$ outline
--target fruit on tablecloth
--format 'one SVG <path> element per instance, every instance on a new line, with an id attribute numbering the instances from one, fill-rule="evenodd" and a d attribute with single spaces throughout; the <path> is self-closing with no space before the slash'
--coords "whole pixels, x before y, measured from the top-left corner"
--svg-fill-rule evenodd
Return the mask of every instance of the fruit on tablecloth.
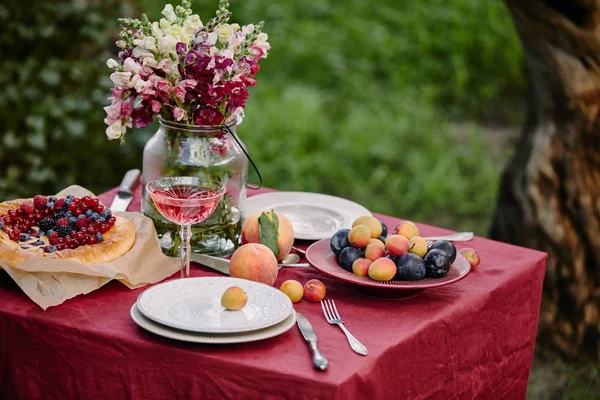
<path id="1" fill-rule="evenodd" d="M 386 253 L 386 250 L 376 244 L 370 244 L 366 247 L 365 252 L 365 258 L 370 259 L 368 260 L 374 261 L 378 259 L 379 258 L 385 257 Z"/>
<path id="2" fill-rule="evenodd" d="M 303 297 L 304 289 L 301 283 L 295 280 L 285 280 L 280 287 L 280 290 L 288 296 L 293 303 L 300 301 Z"/>
<path id="3" fill-rule="evenodd" d="M 310 279 L 304 286 L 304 298 L 309 301 L 314 302 L 318 302 L 322 300 L 325 296 L 326 292 L 326 288 L 323 282 L 317 279 Z"/>
<path id="4" fill-rule="evenodd" d="M 444 276 L 448 273 L 451 263 L 448 255 L 443 251 L 439 249 L 433 249 L 428 251 L 428 252 L 423 259 L 425 263 L 427 271 L 427 276 L 433 278 L 439 278 Z"/>
<path id="5" fill-rule="evenodd" d="M 357 258 L 352 265 L 352 271 L 355 275 L 360 276 L 368 276 L 368 272 L 369 268 L 372 263 L 372 261 L 366 258 Z"/>
<path id="6" fill-rule="evenodd" d="M 365 225 L 369 229 L 371 238 L 376 238 L 382 235 L 382 226 L 380 221 L 374 217 L 369 215 L 370 216 L 362 216 L 355 219 L 352 225 L 353 228 L 360 225 Z"/>
<path id="7" fill-rule="evenodd" d="M 360 258 L 364 258 L 364 253 L 360 250 L 356 248 L 352 247 L 347 247 L 341 251 L 338 257 L 338 264 L 347 271 L 352 272 L 352 266 L 355 261 Z"/>
<path id="8" fill-rule="evenodd" d="M 426 241 L 420 236 L 413 236 L 409 241 L 409 252 L 418 255 L 419 257 L 423 257 L 427 252 L 428 251 L 428 247 Z"/>
<path id="9" fill-rule="evenodd" d="M 471 248 L 464 248 L 459 251 L 459 253 L 465 257 L 469 262 L 471 266 L 471 270 L 477 267 L 480 263 L 480 257 L 478 253 L 475 249 Z"/>
<path id="10" fill-rule="evenodd" d="M 364 225 L 358 225 L 353 227 L 348 234 L 348 239 L 351 245 L 352 246 L 358 248 L 365 248 L 368 244 L 368 242 L 371 237 L 370 231 L 368 227 Z"/>
<path id="11" fill-rule="evenodd" d="M 412 253 L 408 253 L 399 257 L 397 261 L 397 273 L 394 279 L 397 280 L 405 280 L 409 281 L 425 279 L 427 271 L 425 261 L 419 255 Z"/>
<path id="12" fill-rule="evenodd" d="M 456 257 L 456 249 L 454 245 L 450 242 L 445 240 L 440 240 L 435 242 L 431 245 L 429 249 L 431 250 L 433 249 L 437 249 L 441 250 L 447 254 L 451 264 L 453 263 Z"/>
<path id="13" fill-rule="evenodd" d="M 379 238 L 373 238 L 369 239 L 368 246 L 373 244 L 378 246 L 385 250 L 385 242 L 380 239 L 381 237 Z"/>
<path id="14" fill-rule="evenodd" d="M 388 254 L 395 257 L 398 257 L 408 252 L 409 246 L 409 241 L 405 236 L 399 235 L 394 234 L 387 237 L 385 243 L 387 250 Z"/>
<path id="15" fill-rule="evenodd" d="M 412 238 L 414 236 L 418 236 L 419 234 L 419 230 L 417 226 L 413 223 L 410 221 L 404 220 L 397 224 L 392 234 L 396 234 L 401 235 L 407 238 L 408 239 Z"/>
<path id="16" fill-rule="evenodd" d="M 237 286 L 233 286 L 226 289 L 221 298 L 221 306 L 228 310 L 232 311 L 236 311 L 242 309 L 247 303 L 248 299 L 247 295 L 243 289 Z"/>
<path id="17" fill-rule="evenodd" d="M 272 251 L 265 245 L 258 243 L 248 243 L 238 248 L 233 254 L 230 261 L 230 276 L 260 282 L 272 286 L 275 282 L 278 272 L 278 263 Z"/>
<path id="18" fill-rule="evenodd" d="M 396 275 L 397 269 L 396 265 L 391 259 L 383 257 L 376 260 L 370 265 L 368 272 L 369 278 L 379 281 L 388 281 L 392 279 Z"/>
<path id="19" fill-rule="evenodd" d="M 332 237 L 330 241 L 330 248 L 337 257 L 343 249 L 351 246 L 351 245 L 348 239 L 348 234 L 350 231 L 350 229 L 341 229 L 335 233 Z"/>
<path id="20" fill-rule="evenodd" d="M 382 232 L 380 236 L 384 238 L 387 237 L 388 233 L 388 229 L 386 224 L 383 221 L 379 220 L 380 223 L 382 227 Z"/>
<path id="21" fill-rule="evenodd" d="M 242 227 L 242 244 L 253 243 L 260 243 L 270 248 L 276 256 L 277 260 L 280 261 L 290 253 L 294 240 L 294 232 L 291 222 L 282 214 L 272 210 L 268 211 L 260 211 L 251 215 L 246 218 Z"/>

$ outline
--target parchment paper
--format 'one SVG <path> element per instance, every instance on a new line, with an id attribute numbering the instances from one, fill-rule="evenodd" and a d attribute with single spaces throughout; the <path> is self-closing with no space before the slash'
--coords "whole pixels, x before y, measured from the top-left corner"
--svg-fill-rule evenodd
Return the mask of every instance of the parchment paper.
<path id="1" fill-rule="evenodd" d="M 170 276 L 180 268 L 180 263 L 179 259 L 167 257 L 161 251 L 156 231 L 151 219 L 138 212 L 113 212 L 128 219 L 135 225 L 136 239 L 131 249 L 121 257 L 111 262 L 92 264 L 87 265 L 73 259 L 52 259 L 34 255 L 17 265 L 12 265 L 2 258 L 0 253 L 0 264 L 28 296 L 44 310 L 51 306 L 59 305 L 66 300 L 81 294 L 85 294 L 97 289 L 113 279 L 118 280 L 130 288 L 137 288 L 149 284 L 158 282 Z M 74 185 L 63 190 L 56 196 L 64 196 L 71 194 L 77 197 L 90 196 L 95 197 L 95 195 L 83 187 Z"/>

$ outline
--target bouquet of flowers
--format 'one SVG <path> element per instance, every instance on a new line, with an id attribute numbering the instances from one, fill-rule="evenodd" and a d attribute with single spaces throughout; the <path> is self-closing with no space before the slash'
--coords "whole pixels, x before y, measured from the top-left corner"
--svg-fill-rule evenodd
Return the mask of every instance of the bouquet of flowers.
<path id="1" fill-rule="evenodd" d="M 116 44 L 119 49 L 119 60 L 109 59 L 106 65 L 115 71 L 109 76 L 116 87 L 112 88 L 111 105 L 105 107 L 108 139 L 124 139 L 126 129 L 133 126 L 143 128 L 158 115 L 165 119 L 192 125 L 218 125 L 232 117 L 243 115 L 245 103 L 248 97 L 248 87 L 256 84 L 254 77 L 259 69 L 259 59 L 266 58 L 270 47 L 267 34 L 262 32 L 263 24 L 241 26 L 229 23 L 230 15 L 228 0 L 221 0 L 215 17 L 204 26 L 197 13 L 192 15 L 191 0 L 182 0 L 181 5 L 174 7 L 167 3 L 162 12 L 163 18 L 158 22 L 151 22 L 144 13 L 140 19 L 120 19 L 120 39 Z"/>

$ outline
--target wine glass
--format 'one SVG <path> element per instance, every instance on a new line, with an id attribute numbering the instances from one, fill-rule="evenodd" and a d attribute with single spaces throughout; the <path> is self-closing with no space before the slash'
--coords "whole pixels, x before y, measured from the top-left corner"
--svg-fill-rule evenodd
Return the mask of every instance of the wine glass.
<path id="1" fill-rule="evenodd" d="M 165 218 L 174 223 L 180 225 L 181 249 L 181 277 L 190 277 L 190 251 L 191 225 L 199 223 L 208 218 L 215 210 L 226 191 L 225 185 L 217 181 L 192 177 L 168 177 L 151 181 L 146 185 L 146 189 L 153 201 L 157 209 Z"/>

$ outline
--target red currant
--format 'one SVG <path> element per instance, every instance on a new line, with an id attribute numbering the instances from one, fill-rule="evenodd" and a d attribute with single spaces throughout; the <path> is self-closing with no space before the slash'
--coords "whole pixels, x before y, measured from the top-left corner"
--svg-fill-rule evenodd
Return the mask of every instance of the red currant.
<path id="1" fill-rule="evenodd" d="M 75 211 L 77 208 L 77 204 L 73 202 L 71 202 L 68 207 L 68 211 L 75 212 Z"/>
<path id="2" fill-rule="evenodd" d="M 67 247 L 65 246 L 67 245 L 60 243 L 56 245 L 57 250 L 60 251 L 65 249 Z"/>
<path id="3" fill-rule="evenodd" d="M 102 224 L 102 228 L 101 226 L 100 231 L 102 233 L 105 233 L 110 230 L 110 226 L 107 224 Z"/>
<path id="4" fill-rule="evenodd" d="M 86 243 L 91 245 L 92 244 L 96 244 L 97 242 L 97 240 L 95 236 L 89 236 L 87 237 L 86 238 Z"/>
<path id="5" fill-rule="evenodd" d="M 99 205 L 99 199 L 97 198 L 93 198 L 91 201 L 91 205 L 94 207 Z"/>
<path id="6" fill-rule="evenodd" d="M 102 214 L 103 210 L 104 212 L 105 207 L 103 205 L 99 204 L 99 205 L 94 206 L 94 211 L 98 213 L 98 214 Z"/>

